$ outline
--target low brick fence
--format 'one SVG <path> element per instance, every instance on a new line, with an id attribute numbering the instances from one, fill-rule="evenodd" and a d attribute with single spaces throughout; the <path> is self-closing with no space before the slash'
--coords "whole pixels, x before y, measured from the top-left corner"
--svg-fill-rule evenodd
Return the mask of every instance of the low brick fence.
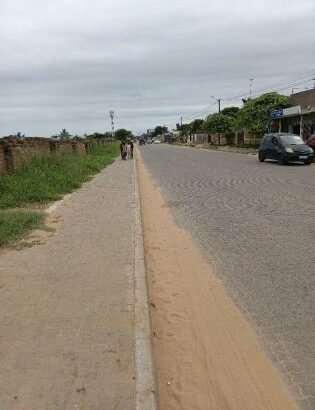
<path id="1" fill-rule="evenodd" d="M 21 138 L 12 136 L 13 137 L 5 137 L 0 140 L 0 174 L 3 173 L 16 170 L 24 162 L 33 157 L 56 152 L 63 153 L 71 153 L 84 154 L 88 153 L 93 145 L 100 145 L 112 142 L 108 140 L 78 140 L 62 141 L 39 137 L 25 137 Z"/>
<path id="2" fill-rule="evenodd" d="M 216 133 L 199 133 L 188 135 L 182 136 L 182 141 L 186 141 L 188 144 L 201 143 L 208 143 L 213 145 L 217 145 L 224 146 L 234 144 L 235 146 L 250 145 L 257 145 L 260 143 L 262 136 L 252 135 L 248 133 L 238 132 L 234 134 Z"/>

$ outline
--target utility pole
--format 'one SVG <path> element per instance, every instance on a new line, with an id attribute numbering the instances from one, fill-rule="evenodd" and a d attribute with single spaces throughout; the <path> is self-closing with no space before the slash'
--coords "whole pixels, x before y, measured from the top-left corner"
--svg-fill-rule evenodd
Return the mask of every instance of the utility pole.
<path id="1" fill-rule="evenodd" d="M 254 78 L 250 78 L 250 88 L 249 97 L 251 97 L 252 93 L 252 84 L 254 80 Z"/>
<path id="2" fill-rule="evenodd" d="M 183 122 L 183 118 L 181 115 L 180 121 L 180 125 L 182 128 Z"/>
<path id="3" fill-rule="evenodd" d="M 214 99 L 218 102 L 218 113 L 221 113 L 221 103 L 222 99 L 220 97 L 219 99 L 214 96 L 209 96 Z"/>
<path id="4" fill-rule="evenodd" d="M 114 138 L 115 133 L 114 122 L 114 111 L 112 110 L 110 110 L 111 125 L 112 129 L 112 137 Z"/>

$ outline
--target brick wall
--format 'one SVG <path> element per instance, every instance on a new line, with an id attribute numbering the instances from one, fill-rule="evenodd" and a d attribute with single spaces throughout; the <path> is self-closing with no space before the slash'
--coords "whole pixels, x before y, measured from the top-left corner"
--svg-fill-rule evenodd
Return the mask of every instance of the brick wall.
<path id="1" fill-rule="evenodd" d="M 212 133 L 214 134 L 209 134 L 209 138 L 208 140 L 211 144 L 218 145 L 227 145 L 227 139 L 225 134 L 223 133 Z"/>
<path id="2" fill-rule="evenodd" d="M 297 106 L 299 105 L 304 109 L 311 107 L 315 108 L 315 89 L 310 89 L 312 90 L 308 90 L 297 93 L 290 96 L 290 105 L 293 106 Z"/>
<path id="3" fill-rule="evenodd" d="M 262 137 L 252 134 L 246 133 L 244 135 L 244 144 L 249 145 L 256 145 L 260 143 Z"/>
<path id="4" fill-rule="evenodd" d="M 84 154 L 88 153 L 92 145 L 98 145 L 108 143 L 104 141 L 90 140 L 71 141 L 67 142 L 38 137 L 34 137 L 18 138 L 14 136 L 11 136 L 0 139 L 0 173 L 15 170 L 24 162 L 35 156 L 56 152 L 65 153 L 73 152 L 79 154 Z"/>
<path id="5" fill-rule="evenodd" d="M 75 142 L 71 142 L 73 152 L 76 153 L 81 154 L 85 154 L 87 152 L 86 149 L 84 142 L 78 141 L 73 141 Z"/>
<path id="6" fill-rule="evenodd" d="M 1 143 L 0 148 L 0 173 L 2 173 L 6 172 L 7 168 L 5 153 L 5 150 L 3 145 Z"/>

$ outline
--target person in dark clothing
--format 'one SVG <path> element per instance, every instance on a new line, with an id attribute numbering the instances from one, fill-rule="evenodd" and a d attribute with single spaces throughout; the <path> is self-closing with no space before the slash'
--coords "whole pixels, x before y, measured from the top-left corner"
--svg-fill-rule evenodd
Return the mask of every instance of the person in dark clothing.
<path id="1" fill-rule="evenodd" d="M 126 160 L 126 153 L 127 155 L 126 151 L 125 142 L 123 141 L 121 141 L 120 146 L 121 158 L 122 160 Z"/>
<path id="2" fill-rule="evenodd" d="M 130 142 L 131 155 L 132 160 L 133 158 L 134 145 L 132 140 L 130 140 L 129 144 Z"/>

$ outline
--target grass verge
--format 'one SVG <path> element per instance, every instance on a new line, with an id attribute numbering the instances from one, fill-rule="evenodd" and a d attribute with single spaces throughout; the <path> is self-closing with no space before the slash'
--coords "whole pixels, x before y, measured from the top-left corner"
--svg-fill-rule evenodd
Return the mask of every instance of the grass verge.
<path id="1" fill-rule="evenodd" d="M 8 245 L 13 241 L 23 236 L 33 229 L 36 229 L 42 227 L 44 223 L 45 215 L 43 212 L 21 211 L 8 211 L 0 210 L 0 246 Z"/>
<path id="2" fill-rule="evenodd" d="M 119 147 L 117 143 L 106 145 L 94 146 L 89 154 L 85 155 L 81 155 L 73 153 L 53 154 L 35 158 L 26 163 L 14 173 L 0 175 L 0 209 L 15 208 L 31 204 L 39 204 L 60 199 L 63 195 L 72 191 L 78 188 L 93 175 L 97 173 L 103 168 L 113 162 L 115 158 L 119 153 Z"/>

